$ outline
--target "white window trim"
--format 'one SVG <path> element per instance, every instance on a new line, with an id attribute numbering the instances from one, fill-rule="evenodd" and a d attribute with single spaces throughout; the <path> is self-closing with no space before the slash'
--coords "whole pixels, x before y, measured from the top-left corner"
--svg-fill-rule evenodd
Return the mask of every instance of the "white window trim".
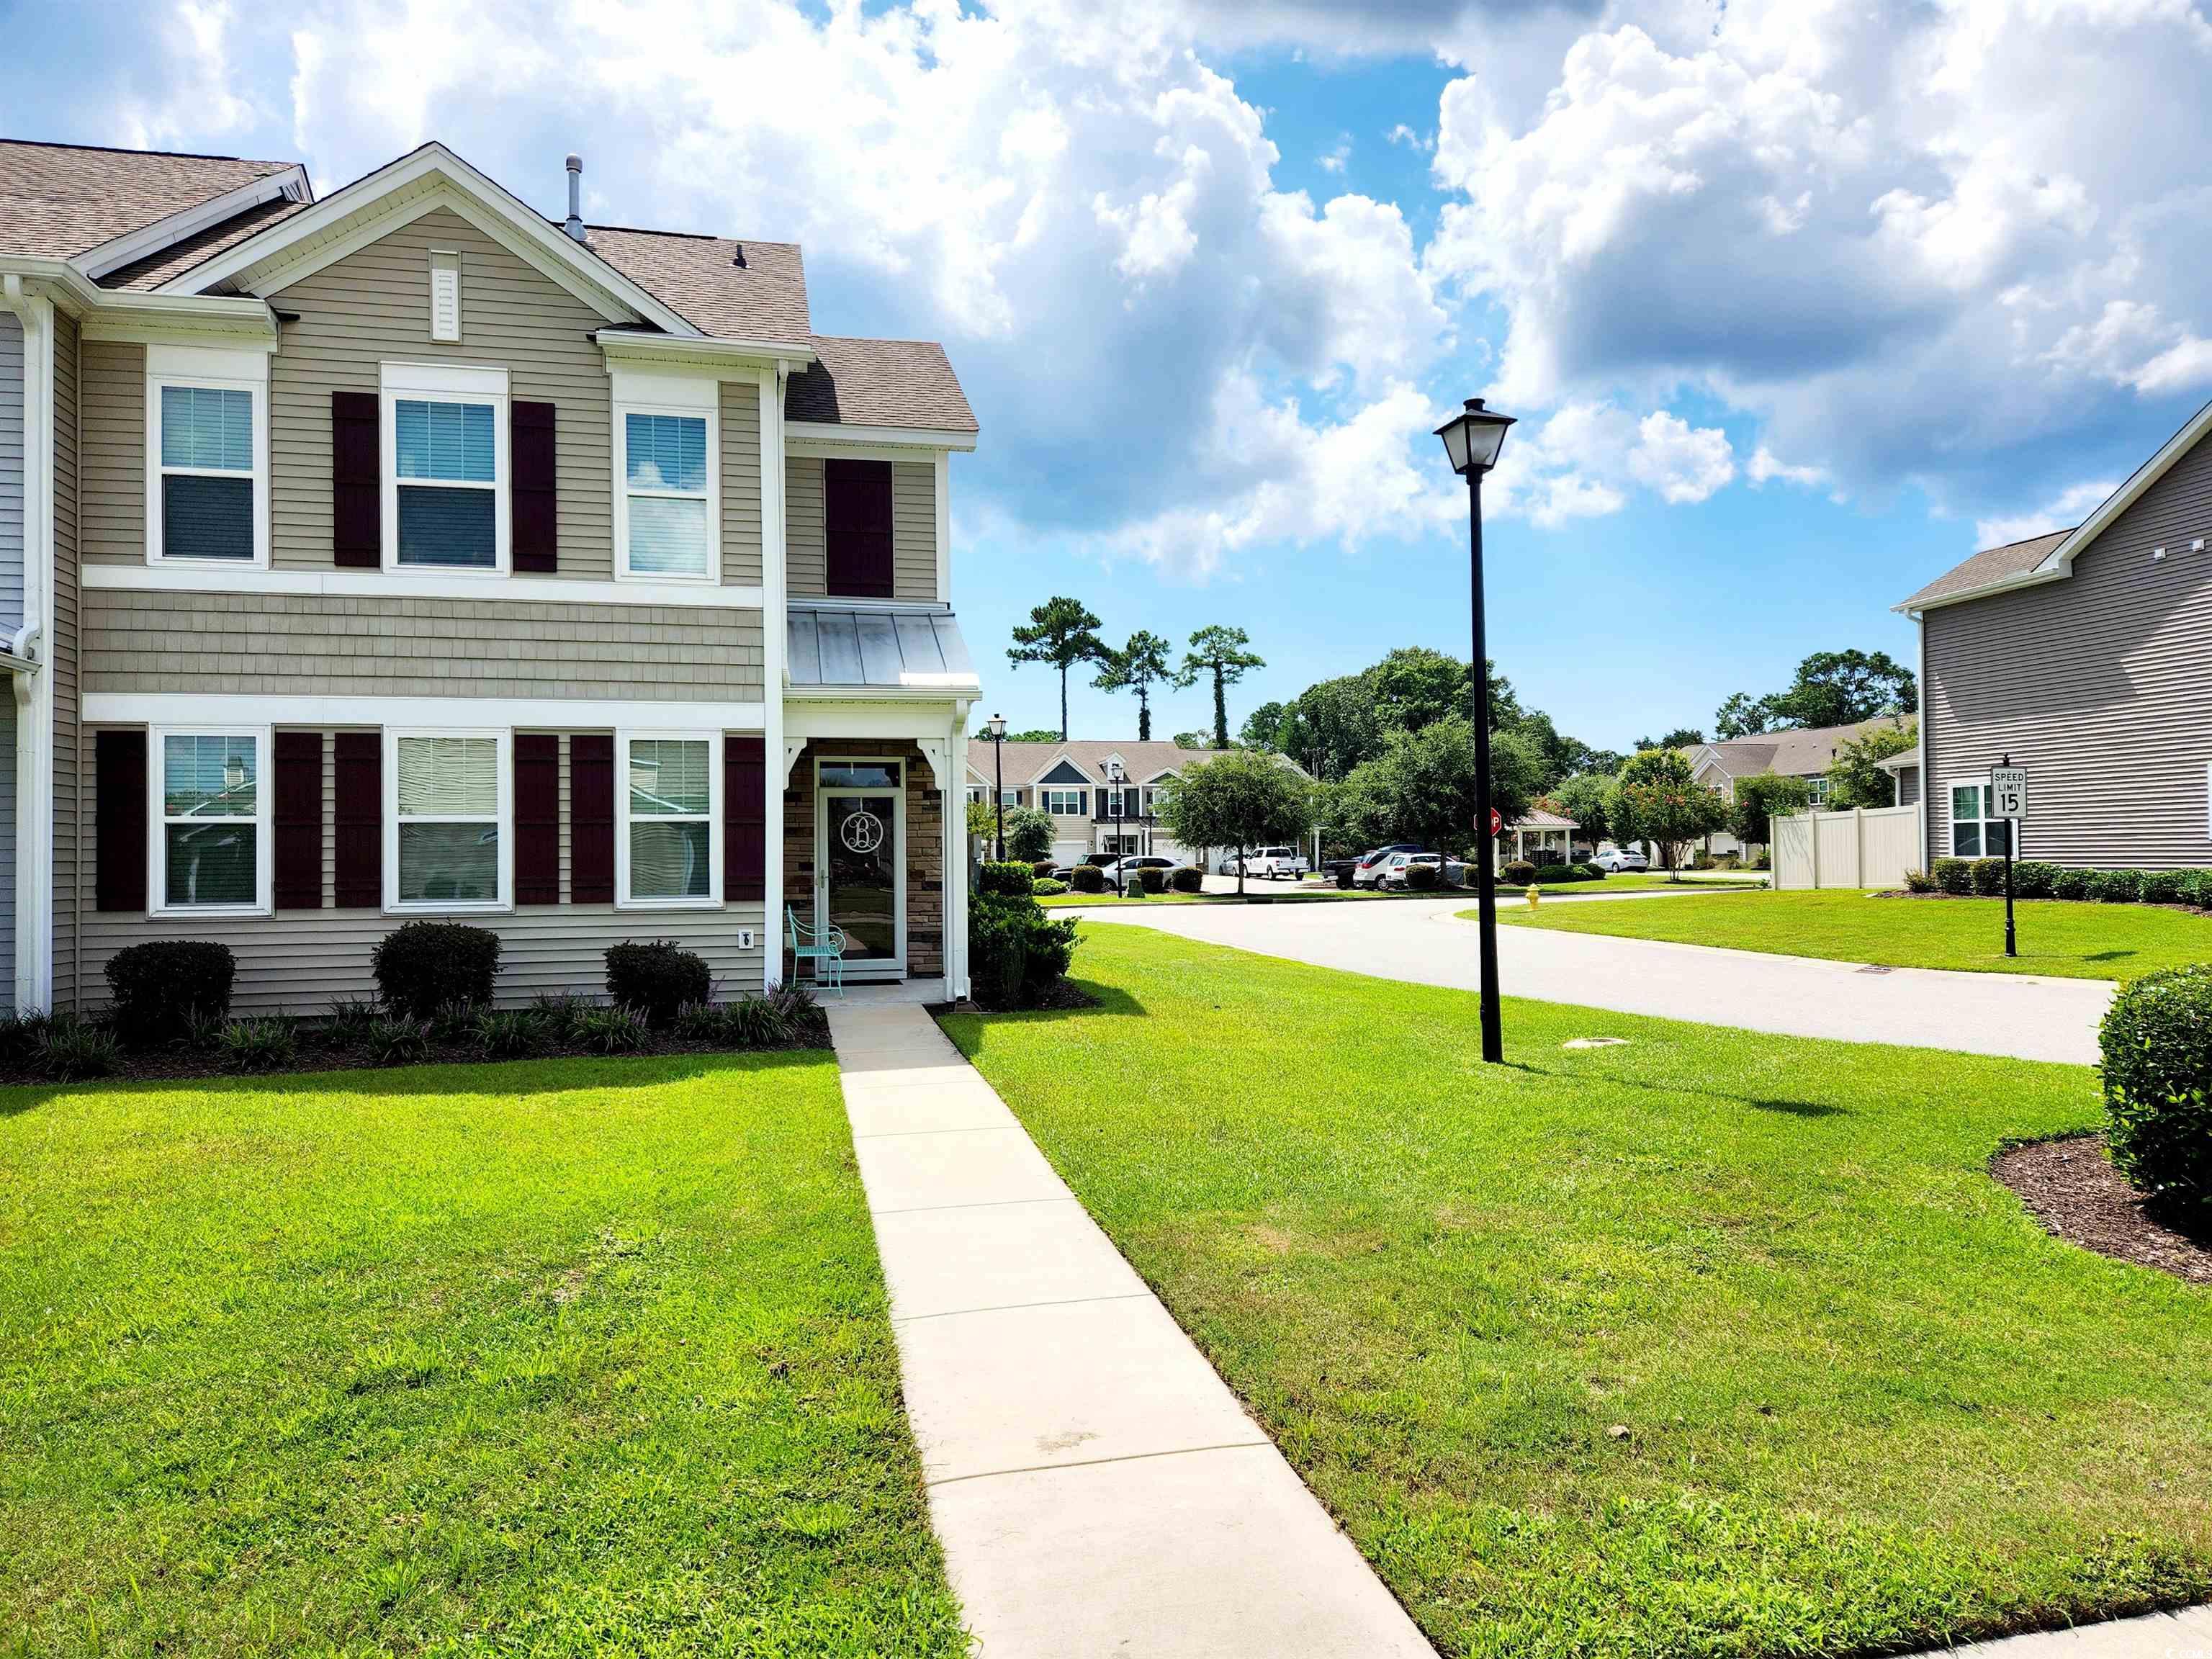
<path id="1" fill-rule="evenodd" d="M 1946 781 L 1946 806 L 1947 844 L 1951 849 L 1949 856 L 1972 859 L 2004 856 L 2002 853 L 1990 853 L 1987 848 L 1987 828 L 1993 823 L 2010 823 L 2010 820 L 1986 815 L 1994 804 L 1990 797 L 1990 777 L 1986 773 L 1973 778 L 1953 778 Z M 1954 804 L 1951 791 L 1972 787 L 1979 791 L 1979 804 L 1984 816 L 1962 820 L 1953 815 Z M 1968 854 L 1957 852 L 1956 826 L 1963 823 L 1974 823 L 1980 826 L 1978 836 L 1982 849 Z M 2019 858 L 2016 846 L 2012 856 Z M 2008 839 L 2013 832 L 2008 828 Z"/>
<path id="2" fill-rule="evenodd" d="M 382 770 L 383 910 L 387 914 L 417 915 L 508 913 L 514 911 L 514 823 L 511 728 L 406 726 L 383 728 Z M 497 898 L 489 902 L 401 902 L 399 898 L 399 740 L 404 738 L 489 738 L 496 742 L 498 853 Z M 477 822 L 447 816 L 411 819 L 415 822 Z"/>
<path id="3" fill-rule="evenodd" d="M 268 569 L 270 547 L 268 380 L 269 355 L 265 351 L 150 343 L 146 349 L 145 477 L 146 495 L 145 543 L 148 565 L 184 569 Z M 161 392 L 167 386 L 246 391 L 251 395 L 252 430 L 252 550 L 248 560 L 226 560 L 166 556 L 163 547 L 162 477 L 168 473 L 234 478 L 241 475 L 227 470 L 164 467 L 161 459 Z"/>
<path id="4" fill-rule="evenodd" d="M 721 583 L 723 556 L 720 477 L 719 381 L 617 373 L 614 376 L 612 446 L 616 581 L 681 585 L 692 587 L 714 586 Z M 632 489 L 628 482 L 626 416 L 635 413 L 705 420 L 707 568 L 695 576 L 665 572 L 633 573 L 629 568 L 629 510 Z M 646 491 L 673 499 L 696 499 L 685 492 Z"/>
<path id="5" fill-rule="evenodd" d="M 263 724 L 150 726 L 149 729 L 148 915 L 204 918 L 273 915 L 273 830 L 272 728 Z M 256 899 L 249 905 L 171 904 L 167 893 L 166 830 L 170 820 L 166 811 L 165 739 L 170 737 L 251 737 L 256 744 Z"/>
<path id="6" fill-rule="evenodd" d="M 720 908 L 723 902 L 724 821 L 722 732 L 697 729 L 623 729 L 616 732 L 617 811 L 616 861 L 616 908 L 619 910 L 708 910 Z M 708 751 L 708 893 L 707 896 L 641 897 L 631 895 L 630 844 L 631 813 L 628 766 L 631 744 L 640 740 L 703 742 Z M 688 822 L 685 817 L 668 821 Z"/>
<path id="7" fill-rule="evenodd" d="M 380 424 L 382 564 L 386 572 L 434 575 L 454 581 L 506 579 L 511 570 L 511 504 L 510 397 L 507 372 L 504 368 L 387 362 L 381 364 Z M 399 560 L 398 496 L 399 484 L 396 438 L 396 403 L 401 399 L 489 403 L 493 408 L 495 477 L 490 488 L 495 501 L 495 561 L 490 568 L 403 564 Z M 483 489 L 477 484 L 443 483 L 435 480 L 408 480 L 409 487 Z"/>
<path id="8" fill-rule="evenodd" d="M 1039 785 L 1042 810 L 1054 817 L 1088 818 L 1091 815 L 1090 793 L 1087 787 L 1066 785 Z M 1054 797 L 1071 794 L 1076 796 L 1076 805 L 1073 811 L 1061 812 L 1052 805 Z"/>

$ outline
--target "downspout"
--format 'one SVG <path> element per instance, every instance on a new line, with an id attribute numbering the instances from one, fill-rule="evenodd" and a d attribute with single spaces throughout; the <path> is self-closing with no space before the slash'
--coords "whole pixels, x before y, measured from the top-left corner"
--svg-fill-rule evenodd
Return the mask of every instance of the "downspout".
<path id="1" fill-rule="evenodd" d="M 1918 708 L 1916 727 L 1916 762 L 1918 777 L 1917 826 L 1923 872 L 1933 868 L 1933 854 L 1930 838 L 1929 808 L 1932 783 L 1928 767 L 1928 731 L 1929 708 L 1929 691 L 1927 678 L 1926 614 L 1924 610 L 1915 613 L 1917 641 Z"/>
<path id="2" fill-rule="evenodd" d="M 785 792 L 787 780 L 784 745 L 787 643 L 785 472 L 783 409 L 788 365 L 780 362 L 771 374 L 763 374 L 760 384 L 763 503 L 763 709 L 766 826 L 763 866 L 763 989 L 772 993 L 781 981 L 784 923 Z"/>
<path id="3" fill-rule="evenodd" d="M 10 653 L 32 661 L 31 671 L 12 676 L 17 725 L 15 786 L 16 905 L 13 958 L 13 1007 L 18 1014 L 50 1012 L 52 1006 L 52 688 L 45 662 L 53 558 L 52 308 L 51 300 L 27 293 L 19 273 L 0 277 L 0 303 L 18 319 L 22 335 L 24 535 L 23 620 L 9 639 Z"/>

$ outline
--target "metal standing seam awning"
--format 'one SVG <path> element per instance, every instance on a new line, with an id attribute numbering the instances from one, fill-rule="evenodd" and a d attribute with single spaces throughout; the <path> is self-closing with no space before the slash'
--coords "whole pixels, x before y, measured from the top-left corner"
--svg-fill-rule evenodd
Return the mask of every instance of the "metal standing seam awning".
<path id="1" fill-rule="evenodd" d="M 980 696 L 980 681 L 951 610 L 941 606 L 833 604 L 796 600 L 788 605 L 787 672 L 793 689 L 897 690 L 911 693 L 940 692 L 948 698 Z"/>

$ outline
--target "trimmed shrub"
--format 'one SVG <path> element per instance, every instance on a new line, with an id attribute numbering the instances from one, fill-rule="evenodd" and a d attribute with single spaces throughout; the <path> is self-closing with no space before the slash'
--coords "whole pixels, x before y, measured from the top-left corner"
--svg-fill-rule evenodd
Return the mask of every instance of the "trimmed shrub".
<path id="1" fill-rule="evenodd" d="M 1072 867 L 1070 872 L 1069 886 L 1075 892 L 1092 894 L 1102 893 L 1105 889 L 1106 884 L 1103 873 L 1097 866 L 1087 863 Z"/>
<path id="2" fill-rule="evenodd" d="M 46 1021 L 35 1042 L 34 1061 L 45 1074 L 57 1082 L 70 1082 L 112 1075 L 121 1066 L 121 1047 L 111 1030 L 73 1014 L 61 1014 Z"/>
<path id="3" fill-rule="evenodd" d="M 1970 861 L 1957 858 L 1942 858 L 1936 860 L 1931 872 L 1937 888 L 1950 896 L 1966 896 L 1972 891 L 1972 866 Z"/>
<path id="4" fill-rule="evenodd" d="M 1035 1005 L 1066 971 L 1074 948 L 1076 928 L 1073 921 L 1053 921 L 1031 899 L 978 898 L 969 909 L 969 963 L 972 995 L 980 1006 L 1002 1010 Z"/>
<path id="5" fill-rule="evenodd" d="M 2052 878 L 2052 896 L 2057 899 L 2079 902 L 2088 898 L 2094 872 L 2082 869 L 2060 868 Z"/>
<path id="6" fill-rule="evenodd" d="M 2119 903 L 2137 902 L 2141 896 L 2141 877 L 2137 872 L 2121 870 L 2091 872 L 2087 896 L 2095 902 Z"/>
<path id="7" fill-rule="evenodd" d="M 1060 866 L 1055 860 L 1046 859 L 1035 862 L 1031 866 L 1033 877 L 1042 879 L 1055 878 Z"/>
<path id="8" fill-rule="evenodd" d="M 2146 903 L 2178 904 L 2188 902 L 2190 891 L 2189 872 L 2178 871 L 2142 872 L 2139 884 L 2140 901 Z"/>
<path id="9" fill-rule="evenodd" d="M 1517 859 L 1506 861 L 1500 869 L 1499 880 L 1510 884 L 1526 885 L 1535 878 L 1535 866 L 1529 860 Z"/>
<path id="10" fill-rule="evenodd" d="M 1608 873 L 1603 867 L 1594 862 L 1585 862 L 1577 866 L 1585 878 L 1601 881 L 1607 879 Z"/>
<path id="11" fill-rule="evenodd" d="M 380 941 L 372 953 L 372 971 L 386 1008 L 405 1019 L 428 1020 L 453 1002 L 475 1006 L 490 1002 L 501 949 L 498 936 L 488 930 L 457 923 L 422 920 L 407 922 Z"/>
<path id="12" fill-rule="evenodd" d="M 1428 891 L 1437 890 L 1441 885 L 1442 872 L 1438 866 L 1418 864 L 1407 866 L 1404 872 L 1404 884 L 1407 890 Z"/>
<path id="13" fill-rule="evenodd" d="M 291 1023 L 278 1017 L 241 1019 L 225 1025 L 220 1039 L 222 1062 L 226 1070 L 246 1073 L 275 1072 L 291 1065 L 295 1054 L 295 1036 Z"/>
<path id="14" fill-rule="evenodd" d="M 2107 1139 L 2114 1165 L 2143 1192 L 2203 1217 L 2212 1212 L 2212 964 L 2154 971 L 2122 988 L 2106 1015 L 2100 1029 L 2103 1091 L 2108 1120 Z"/>
<path id="15" fill-rule="evenodd" d="M 1172 890 L 1180 893 L 1200 893 L 1203 891 L 1203 874 L 1194 866 L 1184 866 L 1175 868 L 1169 875 L 1169 885 Z M 1349 886 L 1348 874 L 1340 881 L 1340 885 Z"/>
<path id="16" fill-rule="evenodd" d="M 2014 891 L 2021 898 L 2047 898 L 2053 896 L 2054 885 L 2060 869 L 2056 864 L 2039 860 L 2018 860 L 2014 866 Z"/>
<path id="17" fill-rule="evenodd" d="M 1164 893 L 1168 887 L 1168 872 L 1156 867 L 1147 867 L 1138 872 L 1138 883 L 1146 894 L 1153 895 Z"/>
<path id="18" fill-rule="evenodd" d="M 1533 879 L 1539 884 L 1566 884 L 1589 880 L 1602 876 L 1602 872 L 1594 872 L 1591 866 L 1565 865 L 1546 865 L 1535 866 Z"/>
<path id="19" fill-rule="evenodd" d="M 112 995 L 111 1019 L 120 1041 L 135 1048 L 185 1039 L 195 1018 L 228 1018 L 236 969 L 232 951 L 217 942 L 161 939 L 128 946 L 110 957 L 104 971 Z"/>
<path id="20" fill-rule="evenodd" d="M 1934 876 L 1928 871 L 1911 869 L 1905 872 L 1905 890 L 1917 894 L 1932 893 L 1937 890 Z"/>
<path id="21" fill-rule="evenodd" d="M 1016 862 L 985 863 L 980 869 L 976 890 L 981 895 L 999 896 L 1024 896 L 1031 893 L 1039 877 L 1031 866 Z"/>
<path id="22" fill-rule="evenodd" d="M 1061 896 L 1069 890 L 1066 882 L 1047 878 L 1034 879 L 1030 890 L 1032 895 L 1038 897 Z"/>
<path id="23" fill-rule="evenodd" d="M 2004 890 L 2004 860 L 2000 857 L 1982 857 L 1971 861 L 1970 879 L 1972 890 L 1977 896 L 1988 896 L 2002 895 Z"/>
<path id="24" fill-rule="evenodd" d="M 671 1024 L 684 1005 L 709 1001 L 713 978 L 703 957 L 665 939 L 647 943 L 625 942 L 609 947 L 605 953 L 606 989 L 614 1006 L 633 1010 L 656 1028 Z"/>

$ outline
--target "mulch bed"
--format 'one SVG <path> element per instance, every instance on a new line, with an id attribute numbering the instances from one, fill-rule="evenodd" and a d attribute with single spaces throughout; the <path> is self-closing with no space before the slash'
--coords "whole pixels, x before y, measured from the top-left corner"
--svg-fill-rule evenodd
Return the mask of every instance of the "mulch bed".
<path id="1" fill-rule="evenodd" d="M 276 1073 L 242 1073 L 227 1065 L 220 1051 L 179 1047 L 125 1052 L 118 1070 L 100 1082 L 123 1082 L 268 1078 L 354 1069 L 390 1069 L 362 1044 L 331 1041 L 310 1029 L 297 1035 L 293 1057 Z M 830 1047 L 826 1020 L 818 1012 L 781 1043 L 736 1049 L 725 1041 L 683 1039 L 667 1032 L 653 1032 L 642 1048 L 616 1058 L 815 1050 Z M 410 1066 L 514 1063 L 509 1056 L 492 1060 L 472 1036 L 448 1040 L 431 1039 L 422 1057 L 401 1062 Z M 0 1064 L 0 1086 L 64 1086 L 35 1066 Z M 524 1059 L 605 1058 L 599 1052 L 573 1042 L 546 1045 Z"/>
<path id="2" fill-rule="evenodd" d="M 2102 1135 L 2089 1134 L 2015 1146 L 1999 1153 L 1991 1162 L 1991 1171 L 2055 1237 L 2112 1258 L 2164 1271 L 2191 1283 L 2212 1285 L 2212 1236 L 2192 1237 L 2162 1223 L 2148 1212 L 2146 1201 L 2109 1163 Z"/>

